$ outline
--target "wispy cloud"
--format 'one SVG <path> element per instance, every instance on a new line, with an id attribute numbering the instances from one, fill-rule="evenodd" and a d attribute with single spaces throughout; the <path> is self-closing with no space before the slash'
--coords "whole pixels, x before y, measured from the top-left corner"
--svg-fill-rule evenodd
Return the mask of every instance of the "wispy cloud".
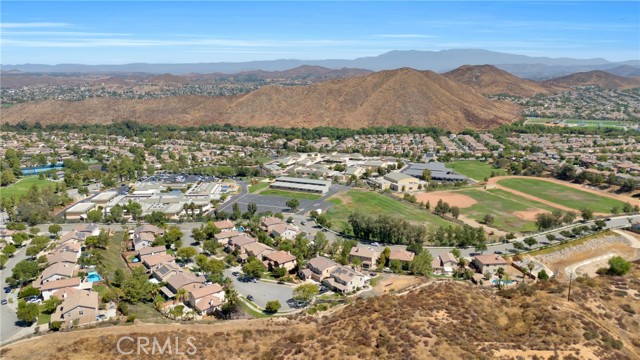
<path id="1" fill-rule="evenodd" d="M 0 28 L 8 29 L 27 28 L 60 28 L 69 27 L 72 25 L 68 23 L 56 22 L 24 22 L 18 23 L 12 22 L 14 23 L 0 23 Z"/>
<path id="2" fill-rule="evenodd" d="M 95 37 L 118 36 L 131 36 L 134 34 L 126 33 L 119 33 L 97 32 L 88 32 L 66 31 L 17 31 L 10 30 L 2 32 L 2 36 L 51 36 L 74 37 L 90 37 L 95 36 Z"/>
<path id="3" fill-rule="evenodd" d="M 410 39 L 423 38 L 434 38 L 437 36 L 422 34 L 377 34 L 379 35 L 374 35 L 374 37 L 381 38 L 406 38 Z"/>

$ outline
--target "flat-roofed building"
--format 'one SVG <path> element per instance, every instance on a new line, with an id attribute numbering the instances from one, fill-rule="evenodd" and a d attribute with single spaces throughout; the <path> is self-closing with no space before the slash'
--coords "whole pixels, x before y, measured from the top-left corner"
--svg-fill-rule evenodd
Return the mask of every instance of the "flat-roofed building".
<path id="1" fill-rule="evenodd" d="M 95 209 L 97 206 L 97 204 L 90 202 L 85 203 L 79 203 L 74 205 L 65 211 L 65 215 L 66 219 L 73 220 L 81 220 L 86 219 L 88 212 Z"/>
<path id="2" fill-rule="evenodd" d="M 97 204 L 102 205 L 106 204 L 118 195 L 118 191 L 106 191 L 97 195 L 91 199 L 91 202 Z"/>
<path id="3" fill-rule="evenodd" d="M 417 190 L 420 181 L 416 178 L 399 172 L 392 172 L 385 175 L 384 179 L 390 182 L 390 186 L 391 190 L 396 191 L 412 191 Z"/>
<path id="4" fill-rule="evenodd" d="M 325 180 L 318 180 L 302 178 L 290 177 L 282 176 L 284 177 L 278 177 L 275 182 L 271 183 L 270 187 L 276 189 L 286 190 L 293 191 L 315 193 L 320 194 L 324 194 L 328 192 L 331 185 L 331 181 Z"/>

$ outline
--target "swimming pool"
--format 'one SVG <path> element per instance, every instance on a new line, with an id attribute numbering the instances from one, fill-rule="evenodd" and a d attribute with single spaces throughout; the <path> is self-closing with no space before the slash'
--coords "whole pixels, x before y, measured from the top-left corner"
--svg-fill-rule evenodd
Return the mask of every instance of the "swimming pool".
<path id="1" fill-rule="evenodd" d="M 100 276 L 97 272 L 93 271 L 94 272 L 90 272 L 87 274 L 87 278 L 89 282 L 96 282 L 101 281 L 101 277 Z"/>
<path id="2" fill-rule="evenodd" d="M 508 285 L 515 282 L 514 280 L 501 280 L 501 284 L 504 285 Z M 497 285 L 498 281 L 498 279 L 496 279 L 492 280 L 493 283 Z"/>

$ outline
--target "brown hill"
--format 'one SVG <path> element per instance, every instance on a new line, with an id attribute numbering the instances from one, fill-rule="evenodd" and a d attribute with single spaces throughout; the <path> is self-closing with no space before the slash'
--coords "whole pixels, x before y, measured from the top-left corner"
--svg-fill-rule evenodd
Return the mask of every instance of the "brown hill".
<path id="1" fill-rule="evenodd" d="M 603 71 L 590 71 L 588 72 L 581 72 L 549 80 L 543 82 L 543 85 L 561 88 L 570 88 L 578 86 L 595 85 L 602 88 L 615 89 L 626 89 L 640 87 L 640 79 L 630 78 L 619 76 Z"/>
<path id="2" fill-rule="evenodd" d="M 566 300 L 566 286 L 552 280 L 497 293 L 467 284 L 448 281 L 432 283 L 407 293 L 366 299 L 353 298 L 352 303 L 329 314 L 250 320 L 238 320 L 205 324 L 137 324 L 128 326 L 107 324 L 96 329 L 61 332 L 37 337 L 6 346 L 0 352 L 2 359 L 32 359 L 34 354 L 43 359 L 172 359 L 433 359 L 443 360 L 474 359 L 539 359 L 632 360 L 640 358 L 639 322 L 640 304 L 632 294 L 640 289 L 637 278 L 629 275 L 626 280 L 590 279 L 584 277 L 573 282 L 571 303 Z M 155 339 L 160 345 L 152 355 L 150 345 L 146 348 L 150 352 L 123 356 L 116 351 L 119 341 L 124 335 L 134 339 L 121 340 L 119 349 L 124 352 L 137 350 L 132 345 L 145 337 Z M 168 341 L 171 349 L 162 356 L 158 351 Z"/>
<path id="3" fill-rule="evenodd" d="M 128 119 L 143 123 L 188 125 L 218 123 L 228 123 L 246 126 L 312 127 L 325 126 L 357 128 L 375 126 L 406 125 L 415 126 L 434 126 L 453 131 L 461 130 L 465 128 L 486 129 L 514 121 L 520 117 L 520 107 L 511 103 L 490 100 L 464 85 L 458 84 L 431 71 L 420 71 L 405 68 L 343 79 L 327 81 L 312 85 L 291 87 L 267 86 L 245 95 L 234 97 L 173 97 L 150 100 L 108 99 L 92 99 L 74 102 L 49 101 L 19 104 L 3 110 L 3 120 L 10 124 L 22 121 L 48 123 L 107 123 Z"/>
<path id="4" fill-rule="evenodd" d="M 482 94 L 489 95 L 506 94 L 527 97 L 537 94 L 550 94 L 550 90 L 537 82 L 520 78 L 513 75 L 492 65 L 465 65 L 444 74 L 443 75 L 453 81 L 464 84 L 473 88 Z"/>

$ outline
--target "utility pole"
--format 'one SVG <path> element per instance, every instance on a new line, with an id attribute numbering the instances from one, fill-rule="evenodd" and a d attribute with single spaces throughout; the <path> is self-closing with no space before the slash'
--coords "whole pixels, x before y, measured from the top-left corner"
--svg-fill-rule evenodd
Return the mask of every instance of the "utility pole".
<path id="1" fill-rule="evenodd" d="M 571 301 L 570 298 L 571 292 L 572 278 L 573 272 L 571 272 L 570 275 L 569 287 L 568 291 L 568 295 L 567 300 L 570 301 Z"/>

